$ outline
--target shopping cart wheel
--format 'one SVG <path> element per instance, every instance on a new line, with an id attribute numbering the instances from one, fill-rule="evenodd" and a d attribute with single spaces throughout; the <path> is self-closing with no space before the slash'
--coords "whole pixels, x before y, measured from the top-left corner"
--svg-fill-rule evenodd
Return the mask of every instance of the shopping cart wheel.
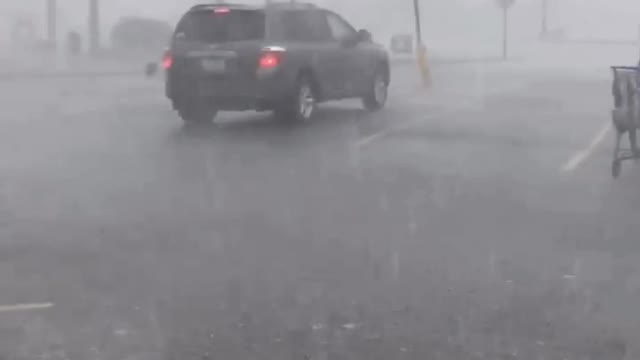
<path id="1" fill-rule="evenodd" d="M 617 159 L 612 162 L 612 174 L 613 178 L 618 178 L 621 172 L 621 160 L 617 160 Z"/>
<path id="2" fill-rule="evenodd" d="M 637 130 L 638 129 L 634 128 L 629 130 L 629 140 L 632 154 L 635 160 L 638 160 L 640 157 L 640 150 L 638 146 L 637 137 Z"/>

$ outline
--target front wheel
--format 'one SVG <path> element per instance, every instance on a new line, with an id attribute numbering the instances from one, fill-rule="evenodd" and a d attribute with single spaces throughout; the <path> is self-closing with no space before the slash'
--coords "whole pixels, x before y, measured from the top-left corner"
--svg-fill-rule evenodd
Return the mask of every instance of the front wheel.
<path id="1" fill-rule="evenodd" d="M 388 94 L 388 83 L 386 79 L 385 73 L 383 68 L 379 68 L 376 72 L 371 80 L 368 88 L 366 92 L 362 98 L 363 106 L 368 110 L 372 111 L 376 111 L 384 107 L 387 100 Z"/>
<path id="2" fill-rule="evenodd" d="M 178 113 L 185 123 L 186 124 L 204 124 L 211 123 L 214 119 L 218 113 L 218 109 L 213 105 L 203 101 L 195 101 L 191 103 L 183 105 L 178 109 Z"/>

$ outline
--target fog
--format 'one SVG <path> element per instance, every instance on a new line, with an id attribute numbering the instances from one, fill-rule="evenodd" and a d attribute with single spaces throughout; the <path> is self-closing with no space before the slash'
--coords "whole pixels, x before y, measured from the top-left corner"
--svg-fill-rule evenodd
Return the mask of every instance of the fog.
<path id="1" fill-rule="evenodd" d="M 499 52 L 502 27 L 501 13 L 493 0 L 449 0 L 445 1 L 423 0 L 421 4 L 424 42 L 434 51 L 444 53 L 485 55 Z M 566 36 L 574 38 L 596 38 L 636 40 L 640 35 L 640 4 L 633 0 L 549 0 L 548 22 L 550 30 L 563 30 Z M 341 12 L 351 21 L 360 27 L 370 29 L 378 40 L 387 43 L 392 33 L 413 33 L 413 6 L 410 0 L 399 1 L 323 0 L 318 3 Z M 138 0 L 102 0 L 101 5 L 103 42 L 108 41 L 108 32 L 120 17 L 134 15 L 154 18 L 175 22 L 189 4 L 198 1 Z M 515 51 L 526 46 L 537 39 L 540 32 L 541 0 L 518 0 L 510 13 L 510 44 Z M 4 23 L 5 29 L 16 17 L 32 20 L 42 37 L 45 31 L 45 17 L 44 0 L 26 0 L 21 2 L 5 1 L 0 2 L 0 25 Z M 63 37 L 67 30 L 74 30 L 87 34 L 87 0 L 66 0 L 59 2 L 59 36 Z"/>
<path id="2" fill-rule="evenodd" d="M 414 53 L 388 49 L 393 34 L 415 34 L 413 0 L 319 0 L 387 47 L 371 42 L 365 32 L 350 32 L 318 45 L 311 26 L 287 12 L 282 45 L 264 41 L 264 14 L 225 9 L 191 15 L 195 24 L 179 31 L 167 53 L 164 33 L 153 42 L 148 35 L 172 26 L 195 0 L 101 0 L 101 47 L 95 54 L 88 51 L 87 0 L 58 0 L 58 48 L 46 44 L 45 0 L 0 0 L 0 331 L 0 360 L 213 360 L 640 360 L 640 207 L 640 169 L 636 160 L 635 131 L 640 122 L 626 119 L 635 100 L 638 76 L 630 71 L 613 88 L 628 94 L 615 112 L 622 123 L 611 126 L 612 80 L 610 65 L 637 64 L 640 32 L 639 0 L 548 0 L 548 37 L 541 37 L 542 0 L 517 0 L 508 13 L 508 54 L 502 58 L 503 14 L 494 0 L 420 0 L 423 38 L 428 52 L 423 64 Z M 36 41 L 11 41 L 11 32 L 18 22 L 33 24 Z M 131 16 L 161 20 L 136 19 L 120 36 L 133 42 L 110 41 L 111 30 L 121 18 Z M 79 33 L 83 46 L 69 47 L 69 31 Z M 326 28 L 327 39 L 338 30 Z"/>

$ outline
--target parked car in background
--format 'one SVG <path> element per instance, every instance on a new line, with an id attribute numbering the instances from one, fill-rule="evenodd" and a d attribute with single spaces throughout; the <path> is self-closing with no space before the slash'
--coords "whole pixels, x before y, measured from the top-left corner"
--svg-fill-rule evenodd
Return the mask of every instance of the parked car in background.
<path id="1" fill-rule="evenodd" d="M 129 54 L 147 54 L 156 53 L 166 47 L 173 31 L 172 25 L 163 21 L 154 19 L 137 17 L 124 17 L 118 21 L 111 31 L 110 37 L 111 47 L 115 52 L 126 55 Z"/>

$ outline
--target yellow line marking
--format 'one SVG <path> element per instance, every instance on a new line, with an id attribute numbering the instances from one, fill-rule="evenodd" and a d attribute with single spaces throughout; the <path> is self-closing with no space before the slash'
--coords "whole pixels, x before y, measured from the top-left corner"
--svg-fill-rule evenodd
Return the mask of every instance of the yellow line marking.
<path id="1" fill-rule="evenodd" d="M 592 139 L 590 143 L 583 149 L 577 152 L 571 157 L 566 161 L 561 170 L 564 172 L 571 172 L 575 170 L 590 157 L 593 153 L 600 145 L 603 141 L 611 129 L 611 125 L 608 121 L 595 135 Z"/>

